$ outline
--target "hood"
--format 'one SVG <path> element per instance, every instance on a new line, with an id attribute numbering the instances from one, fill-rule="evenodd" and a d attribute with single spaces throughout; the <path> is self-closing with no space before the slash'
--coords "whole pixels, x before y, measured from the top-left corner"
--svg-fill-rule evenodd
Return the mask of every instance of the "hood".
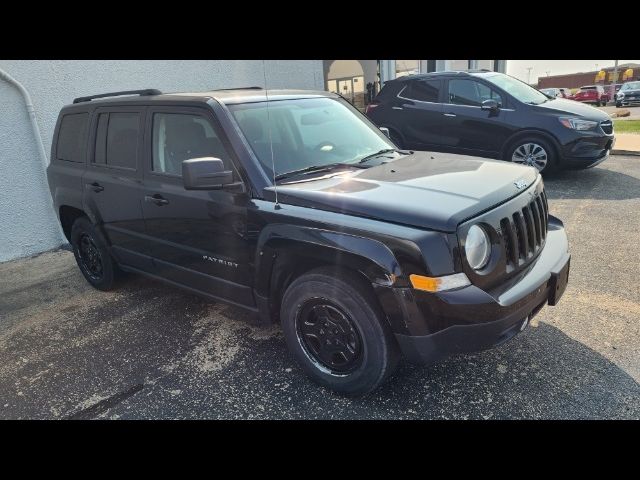
<path id="1" fill-rule="evenodd" d="M 506 162 L 452 154 L 425 152 L 417 152 L 391 162 L 368 168 L 337 172 L 296 182 L 278 184 L 277 190 L 279 203 L 319 209 L 394 223 L 448 232 L 454 232 L 460 223 L 481 213 L 522 193 L 537 180 L 538 174 L 536 169 Z M 273 186 L 268 191 L 273 192 Z"/>
<path id="2" fill-rule="evenodd" d="M 590 120 L 601 121 L 609 120 L 611 119 L 608 114 L 589 105 L 572 100 L 557 98 L 541 104 L 533 106 L 536 109 L 541 109 L 542 111 L 555 112 L 559 114 L 574 115 L 580 116 Z"/>

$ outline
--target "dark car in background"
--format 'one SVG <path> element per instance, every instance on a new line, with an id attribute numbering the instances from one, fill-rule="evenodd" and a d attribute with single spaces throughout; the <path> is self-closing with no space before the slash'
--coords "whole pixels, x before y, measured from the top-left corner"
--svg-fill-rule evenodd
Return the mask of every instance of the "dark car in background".
<path id="1" fill-rule="evenodd" d="M 387 82 L 367 110 L 367 115 L 380 127 L 386 127 L 393 141 L 401 148 L 449 152 L 496 158 L 536 167 L 540 171 L 546 172 L 559 168 L 586 168 L 594 166 L 606 159 L 614 143 L 613 123 L 607 114 L 590 106 L 559 98 L 551 98 L 521 81 L 502 73 L 485 71 L 439 72 L 401 77 Z"/>
<path id="2" fill-rule="evenodd" d="M 624 83 L 616 95 L 616 107 L 620 108 L 621 106 L 640 105 L 640 81 L 633 81 Z"/>
<path id="3" fill-rule="evenodd" d="M 572 100 L 585 103 L 593 104 L 597 106 L 604 106 L 610 100 L 609 95 L 602 86 L 598 85 L 588 85 L 588 86 L 579 87 L 581 88 L 571 97 Z"/>

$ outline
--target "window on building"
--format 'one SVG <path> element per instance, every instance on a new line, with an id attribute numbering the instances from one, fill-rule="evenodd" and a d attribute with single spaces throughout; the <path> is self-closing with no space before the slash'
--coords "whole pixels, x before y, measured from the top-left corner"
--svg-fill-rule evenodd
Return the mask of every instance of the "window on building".
<path id="1" fill-rule="evenodd" d="M 438 102 L 441 88 L 441 80 L 421 80 L 419 81 L 413 81 L 409 82 L 406 88 L 401 92 L 400 96 L 408 99 L 427 102 Z"/>
<path id="2" fill-rule="evenodd" d="M 86 145 L 89 117 L 88 113 L 79 113 L 77 114 L 68 114 L 63 116 L 60 126 L 56 151 L 56 159 L 61 160 L 75 162 L 85 162 L 84 157 Z"/>
<path id="3" fill-rule="evenodd" d="M 396 79 L 403 76 L 415 74 L 420 72 L 420 60 L 395 60 L 396 70 Z"/>
<path id="4" fill-rule="evenodd" d="M 487 86 L 474 80 L 453 79 L 448 81 L 448 95 L 449 103 L 453 104 L 471 106 L 481 106 L 482 102 L 489 99 L 493 99 L 497 101 L 500 106 L 502 106 L 502 99 L 499 94 Z"/>
<path id="5" fill-rule="evenodd" d="M 135 170 L 137 168 L 138 148 L 138 143 L 140 128 L 140 113 L 118 112 L 112 112 L 110 113 L 101 113 L 98 118 L 98 122 L 94 163 L 108 166 Z"/>
<path id="6" fill-rule="evenodd" d="M 204 157 L 212 157 L 221 159 L 224 163 L 226 169 L 232 170 L 230 157 L 211 123 L 205 118 L 198 115 L 165 113 L 155 113 L 153 117 L 152 166 L 154 172 L 178 175 L 182 175 L 182 162 L 188 159 Z"/>

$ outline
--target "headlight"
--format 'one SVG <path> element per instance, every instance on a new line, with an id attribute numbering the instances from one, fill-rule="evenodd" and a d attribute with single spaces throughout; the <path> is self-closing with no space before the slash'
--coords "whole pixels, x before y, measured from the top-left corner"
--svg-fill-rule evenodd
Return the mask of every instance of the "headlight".
<path id="1" fill-rule="evenodd" d="M 618 94 L 617 92 L 617 98 L 620 99 L 624 98 L 625 94 L 623 92 L 619 92 Z"/>
<path id="2" fill-rule="evenodd" d="M 465 248 L 467 260 L 469 264 L 474 270 L 478 270 L 484 267 L 488 263 L 491 251 L 490 240 L 483 228 L 477 225 L 473 225 L 468 231 L 465 242 Z"/>
<path id="3" fill-rule="evenodd" d="M 558 119 L 565 127 L 580 131 L 589 130 L 595 129 L 599 122 L 594 121 L 586 120 L 578 118 L 562 117 Z"/>

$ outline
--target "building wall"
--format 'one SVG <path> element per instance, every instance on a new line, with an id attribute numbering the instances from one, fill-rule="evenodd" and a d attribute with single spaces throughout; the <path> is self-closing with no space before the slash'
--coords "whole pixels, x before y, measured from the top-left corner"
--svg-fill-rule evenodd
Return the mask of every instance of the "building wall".
<path id="1" fill-rule="evenodd" d="M 578 88 L 582 86 L 596 84 L 595 79 L 597 71 L 584 72 L 561 75 L 538 77 L 538 88 L 557 88 L 561 87 L 570 88 Z M 622 76 L 623 72 L 628 68 L 632 68 L 634 77 L 625 81 L 640 80 L 640 67 L 632 65 L 619 65 L 618 72 L 618 83 L 623 83 Z M 606 68 L 607 76 L 604 85 L 609 85 L 612 83 L 609 77 L 609 72 L 613 72 L 614 68 Z M 602 81 L 597 83 L 602 85 Z"/>
<path id="2" fill-rule="evenodd" d="M 263 61 L 34 61 L 0 60 L 0 68 L 24 85 L 31 95 L 45 147 L 49 157 L 53 131 L 59 110 L 76 97 L 104 92 L 145 88 L 157 88 L 163 91 L 199 91 L 221 88 L 264 85 Z M 66 242 L 62 235 L 53 210 L 44 167 L 39 157 L 33 133 L 22 97 L 15 87 L 0 79 L 0 261 L 26 256 L 57 247 Z M 265 61 L 268 88 L 283 88 L 324 89 L 323 64 L 321 60 L 286 61 Z"/>

